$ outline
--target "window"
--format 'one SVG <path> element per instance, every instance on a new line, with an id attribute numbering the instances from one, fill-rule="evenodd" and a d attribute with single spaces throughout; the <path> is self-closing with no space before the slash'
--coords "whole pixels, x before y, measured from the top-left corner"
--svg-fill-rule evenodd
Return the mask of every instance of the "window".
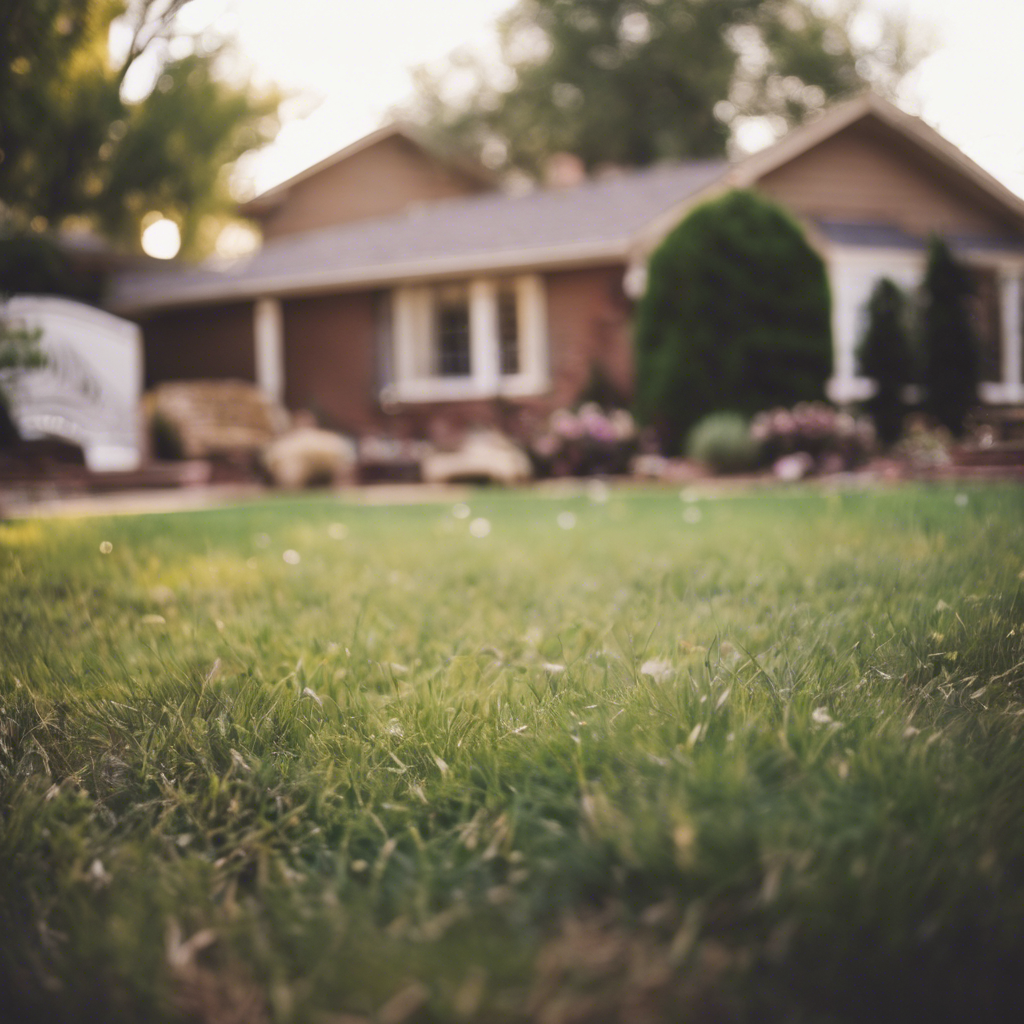
<path id="1" fill-rule="evenodd" d="M 985 382 L 1001 382 L 1003 378 L 1002 312 L 1001 308 L 1000 279 L 996 269 L 987 267 L 971 267 L 970 272 L 973 288 L 969 301 L 969 312 L 978 350 L 978 364 L 979 380 Z"/>
<path id="2" fill-rule="evenodd" d="M 393 372 L 386 386 L 388 399 L 400 401 L 429 401 L 540 394 L 548 387 L 546 321 L 543 281 L 537 274 L 398 288 L 393 295 Z"/>
<path id="3" fill-rule="evenodd" d="M 443 377 L 465 377 L 470 375 L 471 360 L 470 343 L 470 317 L 468 288 L 461 284 L 437 289 L 434 296 L 434 315 L 433 334 L 436 375 Z"/>

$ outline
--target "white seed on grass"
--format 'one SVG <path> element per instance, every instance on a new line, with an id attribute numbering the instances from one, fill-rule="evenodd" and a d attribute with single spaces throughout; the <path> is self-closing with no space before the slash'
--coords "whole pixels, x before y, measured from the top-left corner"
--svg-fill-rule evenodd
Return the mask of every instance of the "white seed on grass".
<path id="1" fill-rule="evenodd" d="M 589 482 L 587 486 L 587 494 L 589 499 L 596 504 L 603 504 L 608 501 L 610 492 L 608 485 L 602 480 L 596 479 Z"/>
<path id="2" fill-rule="evenodd" d="M 346 538 L 348 534 L 348 529 L 343 523 L 333 523 L 328 526 L 328 535 L 331 539 L 338 540 L 342 540 Z"/>
<path id="3" fill-rule="evenodd" d="M 958 493 L 955 497 L 954 501 L 956 506 L 962 508 L 967 507 L 969 500 L 968 495 L 964 493 Z"/>
<path id="4" fill-rule="evenodd" d="M 570 530 L 576 527 L 577 521 L 575 514 L 569 511 L 562 511 L 557 518 L 557 525 L 563 530 Z"/>
<path id="5" fill-rule="evenodd" d="M 662 659 L 650 659 L 642 664 L 640 670 L 640 674 L 651 678 L 658 682 L 663 682 L 670 678 L 673 673 L 673 666 L 668 660 Z"/>
<path id="6" fill-rule="evenodd" d="M 361 859 L 357 859 L 352 862 L 351 869 L 353 873 L 362 873 L 368 868 L 368 861 Z"/>
<path id="7" fill-rule="evenodd" d="M 100 553 L 106 555 L 111 553 L 113 549 L 113 546 L 111 542 L 105 540 L 100 543 L 99 548 Z"/>
<path id="8" fill-rule="evenodd" d="M 559 674 L 565 671 L 565 666 L 561 664 L 546 662 L 541 666 L 545 671 L 551 674 Z"/>
<path id="9" fill-rule="evenodd" d="M 400 739 L 404 737 L 404 730 L 398 719 L 393 718 L 387 723 L 386 730 L 389 735 L 395 738 Z"/>
<path id="10" fill-rule="evenodd" d="M 142 616 L 141 621 L 143 624 L 152 625 L 162 625 L 166 623 L 165 619 L 162 615 L 156 614 L 149 614 Z"/>
<path id="11" fill-rule="evenodd" d="M 485 518 L 476 518 L 470 523 L 469 530 L 470 534 L 474 537 L 480 539 L 487 537 L 491 531 L 491 523 Z"/>
<path id="12" fill-rule="evenodd" d="M 699 496 L 696 491 L 691 488 L 686 488 L 680 491 L 679 496 L 680 500 L 686 503 L 691 503 L 697 501 Z"/>
<path id="13" fill-rule="evenodd" d="M 265 548 L 269 546 L 271 538 L 267 533 L 256 534 L 254 538 L 255 545 L 260 548 Z"/>
<path id="14" fill-rule="evenodd" d="M 302 692 L 302 696 L 309 697 L 321 707 L 323 707 L 323 701 L 310 687 L 305 687 Z"/>
<path id="15" fill-rule="evenodd" d="M 700 509 L 694 505 L 690 505 L 683 511 L 683 520 L 688 524 L 694 525 L 702 520 L 702 513 Z"/>
<path id="16" fill-rule="evenodd" d="M 471 513 L 471 511 L 468 505 L 460 502 L 452 506 L 452 515 L 457 519 L 465 519 L 469 517 Z"/>
<path id="17" fill-rule="evenodd" d="M 812 711 L 811 718 L 816 724 L 825 725 L 833 723 L 833 719 L 825 707 L 818 707 Z"/>
<path id="18" fill-rule="evenodd" d="M 290 565 L 297 565 L 302 560 L 300 555 L 295 549 L 289 549 L 282 553 L 283 561 Z"/>

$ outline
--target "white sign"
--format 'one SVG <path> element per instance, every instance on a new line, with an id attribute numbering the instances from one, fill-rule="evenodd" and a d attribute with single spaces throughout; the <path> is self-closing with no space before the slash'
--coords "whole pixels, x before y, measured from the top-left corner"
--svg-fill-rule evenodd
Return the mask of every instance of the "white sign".
<path id="1" fill-rule="evenodd" d="M 10 325 L 40 330 L 39 348 L 46 357 L 45 367 L 7 375 L 12 418 L 26 440 L 50 436 L 71 441 L 82 447 L 87 467 L 93 471 L 132 470 L 140 465 L 142 450 L 139 416 L 139 401 L 143 384 L 143 354 L 140 328 L 134 324 L 87 305 L 61 298 L 44 296 L 17 296 L 4 305 L 4 317 Z"/>

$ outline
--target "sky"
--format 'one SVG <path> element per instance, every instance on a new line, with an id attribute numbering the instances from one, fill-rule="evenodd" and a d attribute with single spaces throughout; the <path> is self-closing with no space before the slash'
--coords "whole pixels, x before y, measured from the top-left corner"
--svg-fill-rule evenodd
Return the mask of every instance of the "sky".
<path id="1" fill-rule="evenodd" d="M 238 181 L 242 192 L 263 191 L 380 126 L 393 108 L 409 98 L 413 88 L 412 72 L 418 65 L 439 66 L 453 49 L 468 48 L 494 61 L 497 55 L 496 20 L 513 5 L 513 0 L 193 0 L 183 15 L 185 29 L 201 30 L 212 25 L 233 39 L 253 81 L 278 84 L 291 97 L 282 109 L 283 127 L 275 143 L 240 163 Z M 919 32 L 932 43 L 930 55 L 905 79 L 899 98 L 900 105 L 924 119 L 1015 192 L 1024 194 L 1024 0 L 863 0 L 868 9 L 908 15 Z M 744 141 L 750 146 L 768 141 L 751 132 Z"/>

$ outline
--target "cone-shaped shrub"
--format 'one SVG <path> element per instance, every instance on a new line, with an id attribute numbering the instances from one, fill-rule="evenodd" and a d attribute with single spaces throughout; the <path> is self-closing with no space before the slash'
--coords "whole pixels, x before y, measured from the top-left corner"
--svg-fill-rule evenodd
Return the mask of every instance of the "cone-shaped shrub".
<path id="1" fill-rule="evenodd" d="M 729 409 L 750 415 L 766 408 L 820 398 L 831 369 L 830 297 L 825 268 L 793 219 L 777 206 L 752 192 L 734 191 L 693 211 L 663 242 L 651 257 L 646 294 L 639 304 L 636 323 L 637 413 L 642 422 L 655 424 L 666 450 L 676 451 L 688 428 L 710 412 Z"/>
<path id="2" fill-rule="evenodd" d="M 876 394 L 865 404 L 874 422 L 877 435 L 885 444 L 892 444 L 900 438 L 905 410 L 902 391 L 911 381 L 913 371 L 910 344 L 906 324 L 906 302 L 904 294 L 894 282 L 885 277 L 876 284 L 869 303 L 869 324 L 860 348 L 860 361 L 863 374 L 873 379 L 877 386 Z"/>
<path id="3" fill-rule="evenodd" d="M 966 414 L 976 401 L 978 367 L 977 344 L 971 324 L 969 304 L 973 289 L 968 270 L 954 258 L 945 242 L 939 238 L 933 238 L 930 245 L 929 260 L 924 286 L 925 295 L 923 333 L 924 363 L 924 383 L 926 391 L 926 407 L 931 416 L 958 437 L 963 433 Z"/>

